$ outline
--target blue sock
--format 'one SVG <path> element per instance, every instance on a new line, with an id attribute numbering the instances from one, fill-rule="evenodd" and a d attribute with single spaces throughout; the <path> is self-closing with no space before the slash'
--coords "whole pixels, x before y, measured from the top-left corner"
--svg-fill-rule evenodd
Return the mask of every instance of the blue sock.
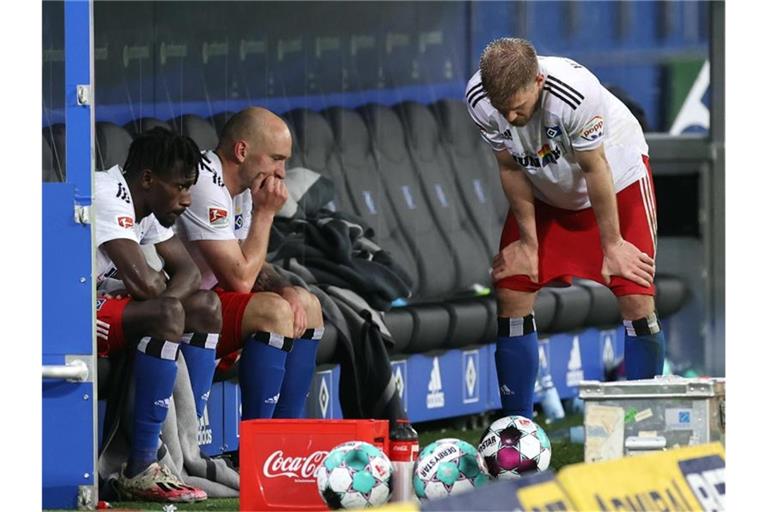
<path id="1" fill-rule="evenodd" d="M 219 334 L 193 333 L 185 333 L 180 344 L 180 348 L 186 363 L 195 400 L 196 413 L 198 418 L 202 417 L 209 396 L 216 363 L 216 348 L 219 338 Z"/>
<path id="2" fill-rule="evenodd" d="M 533 415 L 533 399 L 535 382 L 539 365 L 538 340 L 533 313 L 522 318 L 507 318 L 499 317 L 498 322 L 499 329 L 496 347 L 495 357 L 503 414 L 508 415 L 520 415 L 530 419 Z"/>
<path id="3" fill-rule="evenodd" d="M 239 379 L 242 395 L 242 419 L 272 418 L 274 410 L 279 398 L 285 372 L 286 357 L 293 344 L 292 338 L 284 337 L 275 333 L 263 332 L 256 332 L 247 339 L 243 348 L 239 364 Z"/>
<path id="4" fill-rule="evenodd" d="M 176 360 L 179 348 L 178 344 L 154 338 L 146 337 L 140 340 L 135 356 L 133 374 L 135 388 L 133 437 L 130 456 L 126 472 L 129 477 L 135 476 L 156 460 L 160 433 L 169 408 L 177 372 Z"/>
<path id="5" fill-rule="evenodd" d="M 292 351 L 287 356 L 285 368 L 285 374 L 279 400 L 273 415 L 274 418 L 304 418 L 306 399 L 310 389 L 316 363 L 316 357 L 319 341 L 323 333 L 323 328 L 308 329 L 301 338 L 294 340 Z"/>
<path id="6" fill-rule="evenodd" d="M 626 334 L 625 339 L 625 365 L 627 380 L 648 379 L 662 374 L 666 349 L 665 337 L 655 314 L 650 317 L 632 321 L 624 320 Z"/>

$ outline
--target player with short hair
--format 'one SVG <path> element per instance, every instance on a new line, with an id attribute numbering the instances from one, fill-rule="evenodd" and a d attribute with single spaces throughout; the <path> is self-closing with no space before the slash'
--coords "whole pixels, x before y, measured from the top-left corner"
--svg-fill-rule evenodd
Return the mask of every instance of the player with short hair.
<path id="1" fill-rule="evenodd" d="M 117 165 L 103 172 L 96 172 L 94 197 L 97 281 L 97 339 L 99 356 L 105 357 L 127 349 L 134 350 L 133 373 L 135 392 L 130 459 L 123 466 L 116 484 L 122 498 L 150 501 L 193 502 L 207 499 L 206 492 L 185 484 L 156 460 L 160 432 L 168 411 L 176 377 L 178 351 L 182 352 L 188 367 L 199 415 L 207 397 L 215 365 L 215 349 L 221 328 L 221 306 L 216 294 L 199 289 L 200 273 L 183 245 L 170 228 L 190 203 L 190 188 L 198 177 L 199 149 L 192 140 L 157 127 L 132 141 L 123 171 Z M 164 264 L 161 272 L 150 267 L 140 246 L 153 244 Z"/>
<path id="2" fill-rule="evenodd" d="M 607 91 L 590 71 L 568 58 L 538 56 L 532 44 L 524 39 L 502 38 L 489 43 L 481 55 L 479 71 L 470 78 L 466 90 L 466 105 L 484 140 L 493 148 L 499 167 L 502 186 L 511 206 L 492 268 L 497 296 L 499 323 L 496 363 L 504 413 L 532 417 L 533 390 L 538 369 L 538 350 L 533 308 L 537 291 L 547 284 L 570 283 L 573 275 L 605 283 L 616 296 L 627 333 L 625 355 L 628 379 L 648 378 L 662 372 L 666 342 L 655 313 L 653 279 L 655 271 L 656 233 L 655 195 L 648 157 L 648 147 L 638 122 L 617 98 Z"/>
<path id="3" fill-rule="evenodd" d="M 242 419 L 263 418 L 294 418 L 303 416 L 305 402 L 314 372 L 317 347 L 323 332 L 322 310 L 318 299 L 304 288 L 290 286 L 265 260 L 273 218 L 289 197 L 285 184 L 285 162 L 291 156 L 292 141 L 290 132 L 284 121 L 265 108 L 251 107 L 236 114 L 224 125 L 217 149 L 203 153 L 200 165 L 200 178 L 192 189 L 193 205 L 182 215 L 177 229 L 203 274 L 201 288 L 215 290 L 222 302 L 223 328 L 217 356 L 230 357 L 240 352 L 239 381 L 242 392 Z"/>

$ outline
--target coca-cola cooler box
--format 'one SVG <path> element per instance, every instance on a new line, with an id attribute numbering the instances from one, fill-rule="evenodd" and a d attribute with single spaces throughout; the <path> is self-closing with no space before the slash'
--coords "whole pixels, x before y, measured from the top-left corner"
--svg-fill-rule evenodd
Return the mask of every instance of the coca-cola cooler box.
<path id="1" fill-rule="evenodd" d="M 314 472 L 332 448 L 341 443 L 354 440 L 368 442 L 380 448 L 389 456 L 389 422 L 385 420 L 372 420 L 263 419 L 241 421 L 240 428 L 240 511 L 291 510 L 299 511 L 328 510 L 318 493 Z"/>

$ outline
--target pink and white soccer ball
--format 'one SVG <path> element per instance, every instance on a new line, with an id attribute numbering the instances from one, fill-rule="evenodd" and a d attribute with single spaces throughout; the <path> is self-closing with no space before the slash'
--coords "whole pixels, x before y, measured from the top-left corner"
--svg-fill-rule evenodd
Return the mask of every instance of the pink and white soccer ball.
<path id="1" fill-rule="evenodd" d="M 525 473 L 543 471 L 549 467 L 551 456 L 551 443 L 545 431 L 537 424 L 529 419 L 522 416 L 507 416 L 494 421 L 488 428 L 479 445 L 478 450 L 483 458 L 492 477 L 499 479 L 509 479 L 518 478 Z"/>

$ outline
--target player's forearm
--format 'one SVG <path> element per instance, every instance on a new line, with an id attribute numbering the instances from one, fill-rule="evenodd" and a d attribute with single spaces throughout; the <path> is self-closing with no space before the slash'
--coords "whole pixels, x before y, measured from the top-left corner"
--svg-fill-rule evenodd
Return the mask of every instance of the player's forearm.
<path id="1" fill-rule="evenodd" d="M 274 269 L 272 265 L 268 263 L 264 263 L 261 271 L 257 277 L 254 287 L 254 291 L 269 291 L 277 293 L 282 293 L 282 291 L 291 286 L 290 282 L 279 275 Z"/>
<path id="2" fill-rule="evenodd" d="M 538 246 L 538 240 L 536 231 L 535 214 L 535 206 L 532 185 L 522 171 L 500 168 L 501 176 L 502 186 L 510 205 L 510 210 L 518 225 L 520 236 L 522 242 L 532 246 Z"/>
<path id="3" fill-rule="evenodd" d="M 260 273 L 264 267 L 266 260 L 266 256 L 273 216 L 255 211 L 252 215 L 251 223 L 248 234 L 240 245 L 243 256 L 243 263 L 232 268 L 232 273 L 229 277 L 231 288 L 236 291 L 247 292 L 252 290 Z"/>
<path id="4" fill-rule="evenodd" d="M 183 299 L 195 292 L 199 290 L 201 281 L 201 276 L 199 271 L 195 265 L 191 267 L 183 269 L 172 274 L 166 285 L 166 287 L 161 296 L 166 297 L 171 297 L 179 299 Z"/>
<path id="5" fill-rule="evenodd" d="M 616 196 L 613 184 L 613 177 L 607 161 L 602 159 L 597 164 L 584 171 L 588 194 L 597 222 L 600 234 L 602 247 L 604 248 L 621 240 L 621 236 Z"/>

